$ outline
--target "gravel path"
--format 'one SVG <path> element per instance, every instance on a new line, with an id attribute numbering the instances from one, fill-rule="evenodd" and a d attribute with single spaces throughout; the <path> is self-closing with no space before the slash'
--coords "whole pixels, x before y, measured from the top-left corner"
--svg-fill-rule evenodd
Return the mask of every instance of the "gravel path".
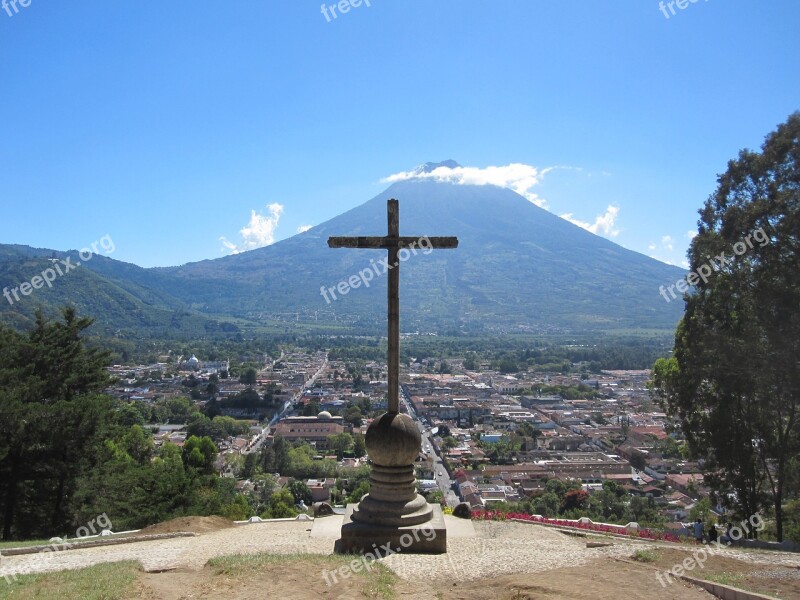
<path id="1" fill-rule="evenodd" d="M 81 568 L 100 563 L 133 560 L 140 561 L 146 571 L 176 568 L 201 569 L 209 559 L 217 556 L 266 552 L 283 554 L 298 553 L 331 554 L 333 549 L 333 542 L 325 539 L 312 539 L 309 535 L 312 522 L 281 521 L 240 526 L 207 533 L 193 537 L 135 543 L 112 546 L 0 558 L 0 577 L 16 573 L 42 572 Z"/>
<path id="2" fill-rule="evenodd" d="M 509 522 L 474 522 L 476 536 L 448 539 L 448 553 L 444 555 L 427 555 L 395 554 L 382 561 L 404 579 L 430 581 L 457 578 L 461 581 L 505 574 L 538 572 L 562 567 L 579 566 L 600 557 L 628 557 L 636 550 L 650 545 L 614 539 L 611 547 L 587 549 L 585 539 L 571 537 L 541 526 Z M 266 552 L 280 554 L 332 554 L 333 539 L 310 537 L 311 522 L 282 521 L 239 526 L 191 537 L 86 549 L 0 558 L 0 577 L 14 574 L 75 569 L 105 562 L 136 560 L 148 571 L 175 568 L 198 570 L 213 556 Z M 800 567 L 800 555 L 774 552 L 746 552 L 739 549 L 724 549 L 719 555 L 759 564 Z M 698 547 L 685 547 L 692 551 Z"/>

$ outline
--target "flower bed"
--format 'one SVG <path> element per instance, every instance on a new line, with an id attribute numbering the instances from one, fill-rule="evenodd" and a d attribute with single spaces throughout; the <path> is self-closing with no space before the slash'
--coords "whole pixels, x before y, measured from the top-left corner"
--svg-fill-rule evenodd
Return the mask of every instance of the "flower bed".
<path id="1" fill-rule="evenodd" d="M 507 513 L 489 510 L 482 510 L 472 512 L 472 519 L 479 520 L 504 521 L 510 519 L 585 530 L 589 531 L 634 537 L 650 540 L 672 542 L 682 542 L 678 536 L 666 532 L 644 528 L 629 529 L 622 525 L 595 523 L 588 519 L 581 520 L 555 519 L 548 518 L 537 515 L 531 515 L 523 513 Z"/>

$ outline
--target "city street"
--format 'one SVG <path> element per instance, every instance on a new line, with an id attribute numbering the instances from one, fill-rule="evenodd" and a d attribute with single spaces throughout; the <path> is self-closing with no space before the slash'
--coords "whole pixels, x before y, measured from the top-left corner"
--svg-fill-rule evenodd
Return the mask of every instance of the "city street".
<path id="1" fill-rule="evenodd" d="M 417 416 L 410 402 L 401 388 L 401 398 L 406 407 L 407 412 L 416 423 L 422 438 L 422 451 L 427 451 L 429 455 L 433 457 L 434 467 L 434 477 L 438 484 L 439 488 L 444 495 L 445 501 L 448 506 L 454 507 L 458 504 L 460 500 L 453 490 L 453 482 L 443 464 L 442 459 L 435 449 L 430 431 L 425 425 Z"/>

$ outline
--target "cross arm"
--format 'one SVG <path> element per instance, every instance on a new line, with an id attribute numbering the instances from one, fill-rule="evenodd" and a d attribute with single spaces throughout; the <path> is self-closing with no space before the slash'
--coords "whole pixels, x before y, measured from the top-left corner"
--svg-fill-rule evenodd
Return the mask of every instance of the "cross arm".
<path id="1" fill-rule="evenodd" d="M 433 237 L 424 236 L 420 237 L 359 237 L 348 237 L 329 237 L 327 245 L 331 248 L 359 248 L 364 249 L 419 248 L 423 249 L 432 248 L 447 249 L 458 248 L 458 238 L 437 236 Z"/>

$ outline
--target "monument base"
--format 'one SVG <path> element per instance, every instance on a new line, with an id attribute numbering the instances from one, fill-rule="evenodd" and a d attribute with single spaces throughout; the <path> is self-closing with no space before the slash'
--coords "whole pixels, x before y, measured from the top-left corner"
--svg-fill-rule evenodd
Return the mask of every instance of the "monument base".
<path id="1" fill-rule="evenodd" d="M 335 553 L 376 553 L 382 556 L 394 553 L 408 553 L 419 554 L 426 553 L 437 554 L 446 553 L 446 527 L 441 505 L 432 504 L 433 513 L 430 521 L 417 525 L 391 527 L 360 523 L 352 519 L 353 512 L 359 504 L 348 504 L 341 531 L 341 538 L 336 542 Z"/>

